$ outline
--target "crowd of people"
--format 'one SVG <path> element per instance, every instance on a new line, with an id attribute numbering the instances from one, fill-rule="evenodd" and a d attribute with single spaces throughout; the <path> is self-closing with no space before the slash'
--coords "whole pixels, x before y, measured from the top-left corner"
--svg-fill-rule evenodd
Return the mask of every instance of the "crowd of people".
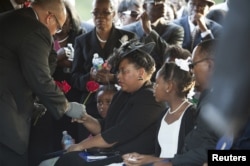
<path id="1" fill-rule="evenodd" d="M 146 165 L 165 166 L 180 165 L 201 166 L 208 162 L 208 150 L 218 149 L 223 150 L 218 144 L 220 138 L 229 133 L 234 135 L 235 141 L 227 149 L 235 149 L 248 148 L 250 144 L 245 141 L 250 139 L 249 126 L 248 107 L 247 103 L 242 103 L 244 111 L 235 114 L 229 107 L 235 108 L 232 104 L 232 98 L 225 99 L 223 88 L 218 81 L 222 81 L 226 66 L 221 71 L 216 62 L 223 63 L 219 55 L 224 53 L 219 46 L 225 48 L 221 41 L 225 40 L 231 29 L 226 34 L 222 31 L 231 24 L 227 19 L 228 13 L 238 11 L 238 6 L 232 1 L 227 0 L 220 4 L 215 4 L 215 0 L 118 0 L 93 0 L 91 12 L 92 16 L 91 21 L 81 20 L 72 0 L 2 0 L 0 4 L 0 108 L 1 119 L 0 140 L 0 165 L 9 166 L 17 165 L 24 166 L 35 166 L 42 162 L 47 154 L 58 152 L 56 157 L 50 156 L 53 162 L 44 164 L 59 166 L 78 165 L 89 165 L 94 166 L 118 164 L 132 166 Z M 66 151 L 62 151 L 61 138 L 65 129 L 76 141 Z M 95 54 L 105 61 L 97 69 L 93 67 L 92 60 Z M 92 92 L 88 87 L 90 82 L 94 82 L 99 87 Z M 90 160 L 94 156 L 106 156 L 106 158 Z M 242 85 L 241 89 L 248 88 L 243 84 L 236 84 L 232 85 Z M 221 122 L 211 122 L 212 117 Z M 238 47 L 231 47 L 241 52 Z M 227 125 L 231 119 L 234 123 Z M 218 115 L 214 110 L 221 111 Z M 221 103 L 228 103 L 227 107 Z M 248 35 L 246 31 L 242 36 Z"/>

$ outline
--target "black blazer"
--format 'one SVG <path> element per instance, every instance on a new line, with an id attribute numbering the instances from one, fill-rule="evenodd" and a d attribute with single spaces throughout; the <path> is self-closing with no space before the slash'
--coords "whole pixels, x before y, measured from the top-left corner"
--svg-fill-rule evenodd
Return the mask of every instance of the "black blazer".
<path id="1" fill-rule="evenodd" d="M 152 29 L 156 31 L 168 44 L 176 44 L 180 46 L 182 45 L 184 36 L 184 31 L 182 27 L 173 23 L 169 22 L 165 20 L 160 20 L 156 26 L 152 26 Z M 122 27 L 122 29 L 135 33 L 139 39 L 141 39 L 145 36 L 144 31 L 142 27 L 142 25 L 140 21 L 138 21 L 136 22 Z"/>
<path id="2" fill-rule="evenodd" d="M 105 141 L 110 143 L 117 142 L 117 143 L 113 148 L 120 151 L 122 154 L 125 153 L 135 152 L 145 154 L 154 154 L 156 136 L 157 122 L 158 118 L 164 110 L 166 104 L 162 102 L 160 103 L 155 101 L 153 94 L 153 88 L 152 83 L 148 83 L 132 94 L 126 92 L 120 91 L 115 95 L 110 106 L 108 111 L 107 116 L 101 123 L 102 129 L 102 136 Z"/>
<path id="3" fill-rule="evenodd" d="M 37 95 L 41 101 L 56 118 L 60 118 L 63 114 L 66 108 L 66 99 L 61 91 L 55 84 L 50 74 L 48 58 L 52 47 L 52 38 L 47 27 L 37 20 L 34 11 L 30 8 L 23 8 L 25 9 L 14 10 L 6 13 L 0 14 L 0 94 L 0 112 L 1 116 L 0 125 L 0 143 L 5 145 L 17 153 L 22 154 L 26 152 L 28 145 L 31 117 L 34 106 L 33 94 Z"/>

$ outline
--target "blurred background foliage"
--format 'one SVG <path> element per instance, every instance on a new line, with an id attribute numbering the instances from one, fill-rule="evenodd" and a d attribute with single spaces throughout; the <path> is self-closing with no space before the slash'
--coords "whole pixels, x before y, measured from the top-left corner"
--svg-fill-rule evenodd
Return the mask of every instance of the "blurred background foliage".
<path id="1" fill-rule="evenodd" d="M 80 17 L 83 21 L 87 21 L 87 20 L 91 19 L 91 16 L 92 18 L 90 11 L 91 13 L 92 7 L 92 0 L 75 0 L 76 9 L 80 16 Z M 223 0 L 215 0 L 216 4 L 225 1 Z"/>

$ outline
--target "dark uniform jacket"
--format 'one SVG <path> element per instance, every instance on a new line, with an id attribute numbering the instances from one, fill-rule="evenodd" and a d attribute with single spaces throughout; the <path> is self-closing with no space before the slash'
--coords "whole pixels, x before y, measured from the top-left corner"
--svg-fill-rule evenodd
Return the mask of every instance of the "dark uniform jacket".
<path id="1" fill-rule="evenodd" d="M 44 104 L 56 118 L 60 118 L 63 114 L 66 108 L 66 99 L 60 89 L 57 88 L 50 74 L 49 62 L 48 58 L 52 48 L 52 39 L 48 28 L 38 21 L 32 8 L 24 8 L 26 9 L 14 10 L 0 15 L 0 95 L 0 112 L 1 116 L 0 125 L 0 142 L 19 154 L 26 152 L 29 140 L 30 123 L 32 112 L 34 108 L 34 94 L 38 96 L 42 104 Z"/>

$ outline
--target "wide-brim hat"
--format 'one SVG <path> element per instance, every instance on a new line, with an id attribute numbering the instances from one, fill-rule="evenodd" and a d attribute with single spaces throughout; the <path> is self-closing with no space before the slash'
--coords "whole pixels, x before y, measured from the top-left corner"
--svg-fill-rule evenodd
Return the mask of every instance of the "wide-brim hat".
<path id="1" fill-rule="evenodd" d="M 120 56 L 124 57 L 125 56 L 132 52 L 138 50 L 136 51 L 141 51 L 146 53 L 149 54 L 150 54 L 153 49 L 155 45 L 155 42 L 143 43 L 137 40 L 137 39 L 133 39 L 131 40 L 126 43 L 122 44 L 120 48 L 122 51 L 120 52 Z"/>
<path id="2" fill-rule="evenodd" d="M 116 71 L 121 60 L 122 59 L 127 55 L 135 51 L 139 51 L 144 53 L 145 54 L 149 54 L 147 55 L 151 56 L 150 54 L 153 49 L 155 46 L 155 42 L 143 43 L 139 41 L 137 40 L 139 39 L 132 39 L 129 41 L 127 41 L 123 43 L 122 44 L 119 48 L 114 48 L 113 54 L 107 60 L 110 65 L 111 65 Z"/>

